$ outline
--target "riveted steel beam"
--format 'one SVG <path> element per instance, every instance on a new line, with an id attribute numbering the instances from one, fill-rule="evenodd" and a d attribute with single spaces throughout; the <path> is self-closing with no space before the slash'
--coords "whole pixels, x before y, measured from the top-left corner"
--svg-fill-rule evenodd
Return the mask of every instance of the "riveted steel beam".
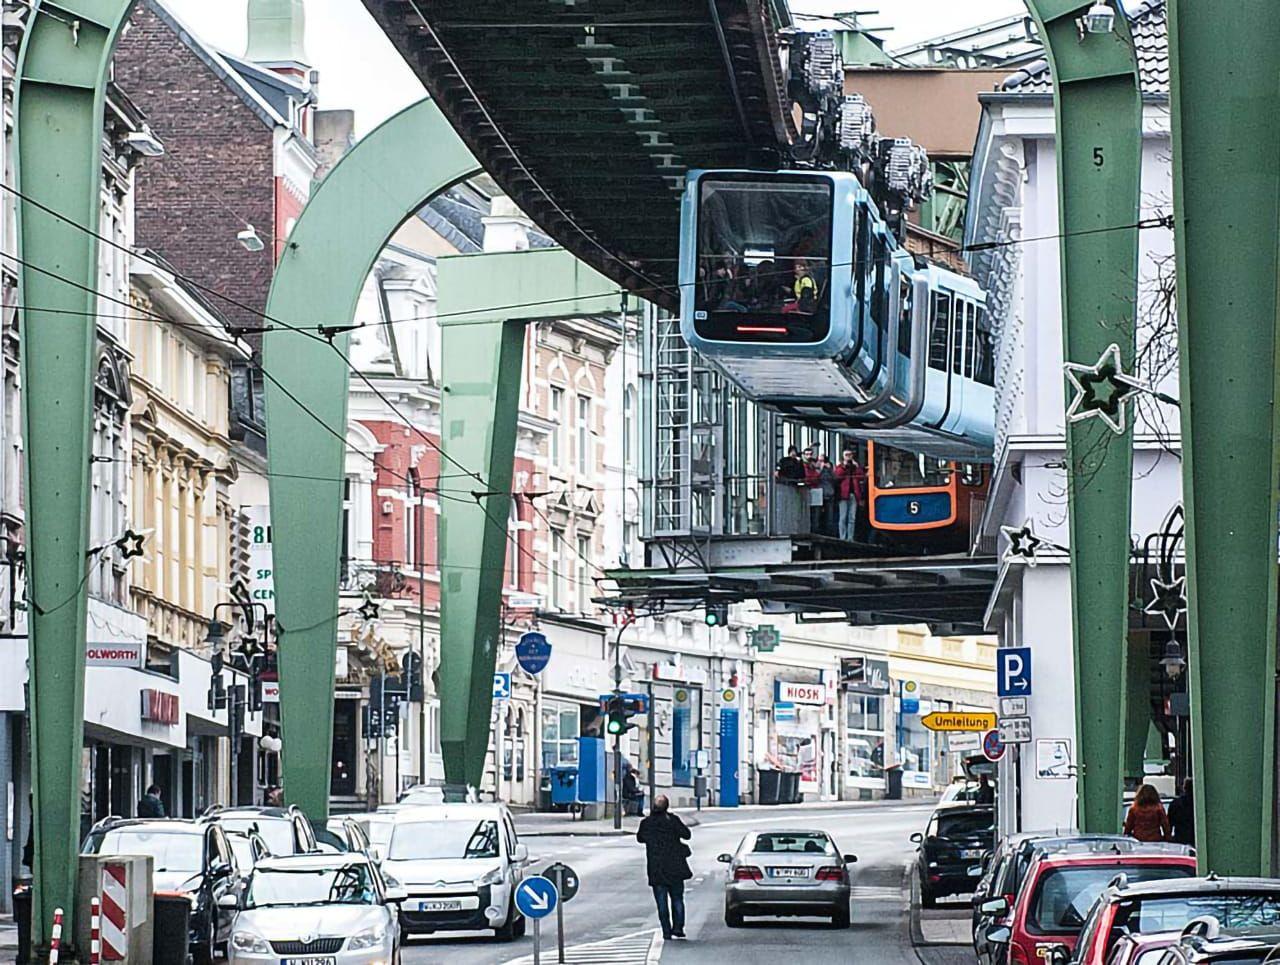
<path id="1" fill-rule="evenodd" d="M 338 335 L 331 346 L 314 331 L 318 320 L 354 318 L 363 285 L 378 256 L 398 227 L 435 195 L 480 169 L 434 103 L 424 100 L 400 112 L 361 140 L 318 185 L 293 229 L 275 275 L 266 311 L 275 329 L 263 337 L 276 613 L 281 631 L 279 650 L 284 791 L 289 801 L 299 804 L 314 821 L 327 817 L 331 770 L 334 679 L 342 526 L 342 480 L 345 475 L 349 368 L 345 361 L 348 336 Z M 311 335 L 278 330 L 286 326 L 305 328 Z"/>
<path id="2" fill-rule="evenodd" d="M 105 87 L 109 61 L 133 0 L 36 0 L 29 17 L 17 67 L 15 144 L 19 247 L 25 265 L 20 272 L 21 331 L 29 626 L 31 749 L 33 779 L 35 890 L 32 924 L 36 946 L 46 942 L 55 907 L 64 909 L 67 934 L 72 934 L 80 821 L 81 773 L 88 567 L 98 562 L 86 559 L 89 525 L 89 486 L 98 274 L 98 240 L 91 234 L 99 225 Z"/>
<path id="3" fill-rule="evenodd" d="M 1139 211 L 1142 108 L 1136 55 L 1126 17 L 1117 13 L 1113 33 L 1091 34 L 1080 29 L 1080 18 L 1091 6 L 1090 0 L 1027 0 L 1046 48 L 1054 82 L 1061 244 L 1064 357 L 1069 362 L 1093 364 L 1111 343 L 1119 345 L 1126 370 L 1131 372 L 1135 353 L 1135 318 L 1138 247 L 1137 230 L 1105 230 L 1136 223 Z M 1070 542 L 1078 761 L 1078 819 L 1084 831 L 1116 831 L 1121 808 L 1123 747 L 1125 721 L 1132 429 L 1118 436 L 1095 419 L 1067 424 Z"/>
<path id="4" fill-rule="evenodd" d="M 1232 0 L 1210 4 L 1171 0 L 1169 8 L 1184 501 L 1185 506 L 1192 750 L 1200 867 L 1234 875 L 1270 875 L 1275 772 L 1274 735 L 1277 559 L 1277 227 L 1280 222 L 1280 119 L 1275 110 L 1280 63 L 1280 19 L 1269 0 Z"/>

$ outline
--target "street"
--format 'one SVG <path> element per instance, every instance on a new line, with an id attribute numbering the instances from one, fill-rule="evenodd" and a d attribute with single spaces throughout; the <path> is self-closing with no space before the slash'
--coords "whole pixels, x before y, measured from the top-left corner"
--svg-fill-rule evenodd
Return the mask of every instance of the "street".
<path id="1" fill-rule="evenodd" d="M 908 836 L 925 825 L 932 805 L 897 805 L 791 809 L 750 808 L 738 813 L 727 811 L 703 812 L 693 832 L 691 865 L 695 876 L 686 889 L 688 942 L 659 942 L 654 902 L 645 880 L 644 850 L 631 835 L 592 837 L 527 837 L 535 872 L 557 859 L 566 862 L 580 874 L 582 890 L 565 908 L 566 947 L 599 943 L 567 958 L 571 962 L 774 963 L 799 951 L 839 952 L 840 960 L 875 965 L 953 965 L 972 960 L 963 947 L 913 950 L 908 912 L 910 891 L 907 868 L 915 853 Z M 745 831 L 768 827 L 823 829 L 831 833 L 842 850 L 859 856 L 853 873 L 852 928 L 838 932 L 819 919 L 749 919 L 744 929 L 728 929 L 723 922 L 723 866 L 716 861 L 718 853 L 734 850 Z M 488 936 L 415 939 L 402 950 L 404 963 L 487 963 L 532 962 L 532 926 L 526 937 L 508 945 L 497 944 Z M 554 916 L 543 921 L 543 962 L 555 962 Z M 954 902 L 929 916 L 967 919 L 968 903 Z"/>

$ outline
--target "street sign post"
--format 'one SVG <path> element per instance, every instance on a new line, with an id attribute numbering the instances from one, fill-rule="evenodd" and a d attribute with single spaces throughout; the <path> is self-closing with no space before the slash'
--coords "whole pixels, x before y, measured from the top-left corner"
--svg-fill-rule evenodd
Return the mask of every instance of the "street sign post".
<path id="1" fill-rule="evenodd" d="M 1030 716 L 1001 717 L 998 728 L 999 739 L 1002 744 L 1025 744 L 1030 742 L 1032 734 L 1031 720 Z"/>
<path id="2" fill-rule="evenodd" d="M 982 746 L 982 751 L 987 760 L 994 762 L 998 762 L 1004 755 L 1006 749 L 1004 743 L 1002 742 L 998 731 L 993 729 L 986 732 L 983 737 Z"/>
<path id="3" fill-rule="evenodd" d="M 522 634 L 517 642 L 515 649 L 517 660 L 522 669 L 531 674 L 536 675 L 544 669 L 549 661 L 551 654 L 551 646 L 545 635 L 535 630 Z"/>
<path id="4" fill-rule="evenodd" d="M 1029 714 L 1027 697 L 1001 697 L 998 702 L 999 710 L 999 716 L 1003 718 L 1008 717 L 1027 716 Z"/>
<path id="5" fill-rule="evenodd" d="M 561 862 L 555 862 L 543 871 L 543 877 L 553 882 L 560 897 L 556 907 L 558 963 L 565 963 L 564 942 L 564 905 L 577 894 L 580 886 L 580 879 L 571 867 Z"/>
<path id="6" fill-rule="evenodd" d="M 540 920 L 554 912 L 560 903 L 556 885 L 545 876 L 531 876 L 523 880 L 516 889 L 515 904 L 520 913 L 533 922 L 534 932 L 534 965 L 540 965 Z"/>
<path id="7" fill-rule="evenodd" d="M 949 732 L 947 740 L 947 744 L 949 752 L 960 752 L 967 753 L 981 750 L 981 736 L 976 732 Z"/>
<path id="8" fill-rule="evenodd" d="M 921 718 L 921 722 L 927 729 L 937 732 L 970 731 L 986 732 L 994 730 L 997 726 L 996 714 L 989 712 L 955 711 L 935 711 Z"/>
<path id="9" fill-rule="evenodd" d="M 1015 647 L 997 649 L 997 691 L 999 697 L 1024 697 L 1032 694 L 1031 657 L 1031 649 L 1027 647 Z"/>

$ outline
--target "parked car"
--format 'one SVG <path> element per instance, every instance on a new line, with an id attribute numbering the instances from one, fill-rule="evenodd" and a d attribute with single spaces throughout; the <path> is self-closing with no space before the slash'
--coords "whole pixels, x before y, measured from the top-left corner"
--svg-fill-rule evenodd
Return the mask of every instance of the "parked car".
<path id="1" fill-rule="evenodd" d="M 1106 965 L 1157 965 L 1163 957 L 1163 951 L 1180 941 L 1180 932 L 1157 932 L 1148 934 L 1123 935 L 1118 938 Z"/>
<path id="2" fill-rule="evenodd" d="M 206 810 L 205 817 L 216 821 L 229 831 L 255 831 L 263 837 L 273 855 L 280 856 L 318 852 L 318 846 L 311 823 L 298 807 L 291 805 L 284 807 L 262 806 L 245 806 L 233 808 L 214 807 Z"/>
<path id="3" fill-rule="evenodd" d="M 404 805 L 439 805 L 445 803 L 443 787 L 435 785 L 415 785 L 406 789 L 399 795 L 397 803 Z"/>
<path id="4" fill-rule="evenodd" d="M 1094 902 L 1112 880 L 1122 874 L 1133 883 L 1171 878 L 1187 878 L 1195 875 L 1196 863 L 1193 850 L 1182 845 L 1150 844 L 1125 839 L 1117 840 L 1067 842 L 1058 849 L 1037 851 L 1012 904 L 1002 895 L 983 904 L 982 912 L 1003 917 L 1003 923 L 987 931 L 987 940 L 993 947 L 990 958 L 1001 965 L 1032 965 L 1053 955 L 1065 961 L 1075 949 L 1088 914 Z"/>
<path id="5" fill-rule="evenodd" d="M 370 842 L 363 828 L 350 816 L 329 818 L 323 828 L 312 826 L 319 849 L 326 853 L 369 853 Z"/>
<path id="6" fill-rule="evenodd" d="M 433 933 L 437 931 L 493 929 L 499 939 L 510 940 L 524 934 L 527 922 L 515 907 L 514 894 L 529 861 L 528 850 L 518 839 L 512 816 L 504 804 L 490 803 L 407 807 L 397 810 L 383 865 L 384 872 L 404 884 L 408 896 L 401 906 L 400 921 L 404 935 Z"/>
<path id="7" fill-rule="evenodd" d="M 926 832 L 913 834 L 910 840 L 918 845 L 917 872 L 922 906 L 933 907 L 939 897 L 972 892 L 982 874 L 982 857 L 994 847 L 994 811 L 992 807 L 961 804 L 938 806 L 931 816 Z"/>
<path id="8" fill-rule="evenodd" d="M 1280 880 L 1258 878 L 1179 878 L 1133 883 L 1126 874 L 1113 880 L 1101 893 L 1090 911 L 1071 962 L 1080 965 L 1111 965 L 1113 951 L 1120 937 L 1152 933 L 1179 932 L 1196 919 L 1209 919 L 1229 925 L 1232 930 L 1249 929 L 1280 930 Z"/>
<path id="9" fill-rule="evenodd" d="M 225 948 L 230 935 L 233 913 L 219 906 L 220 900 L 228 896 L 234 901 L 242 883 L 234 852 L 223 829 L 215 822 L 174 819 L 128 819 L 109 817 L 96 824 L 86 837 L 81 853 L 96 855 L 150 855 L 153 859 L 153 887 L 156 894 L 179 894 L 189 898 L 192 904 L 189 931 L 189 948 L 197 965 L 210 965 L 217 950 Z"/>
<path id="10" fill-rule="evenodd" d="M 322 853 L 272 858 L 261 861 L 251 874 L 239 902 L 232 895 L 222 900 L 223 906 L 237 913 L 227 954 L 230 963 L 322 963 L 326 965 L 362 965 L 400 961 L 400 931 L 397 909 L 405 894 L 386 885 L 375 864 L 363 853 L 326 854 Z"/>
<path id="11" fill-rule="evenodd" d="M 1003 957 L 1003 946 L 992 947 L 987 938 L 990 929 L 1003 924 L 1035 855 L 1039 852 L 1058 851 L 1068 846 L 1084 847 L 1085 843 L 1128 842 L 1121 847 L 1128 847 L 1133 840 L 1116 834 L 1062 834 L 1056 830 L 1014 834 L 1003 839 L 994 854 L 987 872 L 980 880 L 973 898 L 973 935 L 976 958 L 983 965 L 992 965 Z M 999 914 L 984 913 L 983 906 L 993 898 L 1004 898 L 1004 911 Z"/>
<path id="12" fill-rule="evenodd" d="M 358 813 L 346 816 L 362 828 L 369 842 L 371 853 L 380 859 L 384 857 L 389 843 L 396 812 L 403 808 L 399 805 L 389 805 L 372 812 Z"/>
<path id="13" fill-rule="evenodd" d="M 236 859 L 237 864 L 242 874 L 247 875 L 256 865 L 259 861 L 271 854 L 266 842 L 258 832 L 251 830 L 245 831 L 225 831 L 226 835 Z"/>
<path id="14" fill-rule="evenodd" d="M 980 785 L 969 781 L 954 781 L 944 790 L 938 802 L 939 805 L 958 803 L 973 804 L 977 803 L 977 795 Z"/>
<path id="15" fill-rule="evenodd" d="M 1141 965 L 1232 965 L 1264 965 L 1280 959 L 1280 932 L 1274 928 L 1257 930 L 1224 930 L 1216 918 L 1207 917 L 1194 920 L 1184 928 L 1177 942 L 1163 950 L 1153 962 L 1142 960 Z"/>
<path id="16" fill-rule="evenodd" d="M 858 860 L 853 854 L 842 854 L 831 837 L 822 830 L 766 830 L 747 834 L 734 854 L 720 854 L 718 860 L 729 865 L 726 877 L 724 919 L 728 927 L 741 927 L 746 916 L 828 916 L 835 928 L 848 928 L 850 924 L 850 880 L 848 866 Z"/>

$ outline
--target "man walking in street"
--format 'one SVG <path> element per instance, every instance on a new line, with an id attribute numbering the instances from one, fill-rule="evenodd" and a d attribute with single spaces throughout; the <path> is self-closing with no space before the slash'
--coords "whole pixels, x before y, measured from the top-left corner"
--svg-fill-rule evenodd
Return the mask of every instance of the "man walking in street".
<path id="1" fill-rule="evenodd" d="M 693 876 L 687 860 L 692 853 L 686 842 L 692 834 L 679 817 L 670 812 L 668 799 L 664 794 L 654 797 L 650 815 L 641 820 L 636 839 L 646 847 L 648 881 L 653 892 L 664 939 L 685 939 L 684 883 Z"/>
<path id="2" fill-rule="evenodd" d="M 1186 778 L 1183 784 L 1182 793 L 1171 802 L 1168 811 L 1169 820 L 1172 830 L 1172 840 L 1176 843 L 1195 846 L 1195 836 L 1193 783 L 1191 778 Z"/>

